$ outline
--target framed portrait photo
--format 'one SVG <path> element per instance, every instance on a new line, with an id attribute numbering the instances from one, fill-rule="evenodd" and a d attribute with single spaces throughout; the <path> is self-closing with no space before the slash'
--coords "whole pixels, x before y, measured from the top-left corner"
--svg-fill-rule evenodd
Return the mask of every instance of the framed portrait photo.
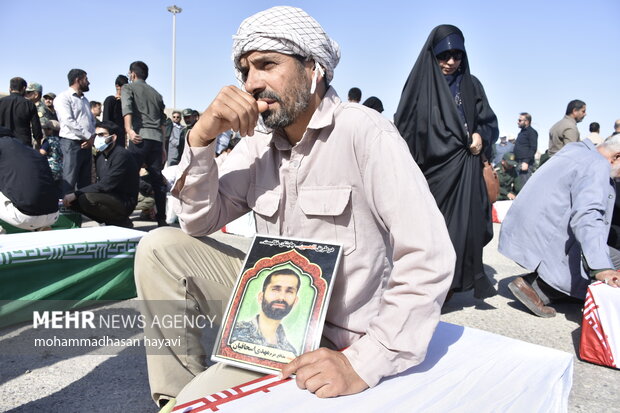
<path id="1" fill-rule="evenodd" d="M 305 240 L 256 235 L 251 246 L 234 288 L 220 327 L 211 360 L 270 374 L 278 372 L 295 357 L 319 347 L 326 313 L 342 250 L 342 245 Z"/>

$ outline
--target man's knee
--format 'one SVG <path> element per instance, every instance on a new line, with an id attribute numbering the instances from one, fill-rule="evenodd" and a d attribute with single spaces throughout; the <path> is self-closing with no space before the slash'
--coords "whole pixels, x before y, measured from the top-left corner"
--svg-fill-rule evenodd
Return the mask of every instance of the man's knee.
<path id="1" fill-rule="evenodd" d="M 160 251 L 163 253 L 170 252 L 171 249 L 177 249 L 181 243 L 183 243 L 185 238 L 190 237 L 179 229 L 172 227 L 161 227 L 151 231 L 141 238 L 136 251 L 136 259 L 144 257 L 149 257 L 155 254 Z"/>
<path id="2" fill-rule="evenodd" d="M 162 296 L 167 296 L 171 291 L 165 290 L 181 288 L 184 276 L 178 267 L 179 263 L 188 260 L 184 255 L 183 247 L 185 244 L 183 240 L 188 236 L 178 229 L 170 227 L 162 227 L 149 232 L 141 239 L 137 247 L 135 257 L 134 277 L 139 297 L 152 299 Z"/>
<path id="3" fill-rule="evenodd" d="M 77 199 L 77 203 L 81 208 L 86 209 L 90 209 L 94 208 L 97 204 L 96 196 L 95 198 L 92 193 L 82 193 Z"/>

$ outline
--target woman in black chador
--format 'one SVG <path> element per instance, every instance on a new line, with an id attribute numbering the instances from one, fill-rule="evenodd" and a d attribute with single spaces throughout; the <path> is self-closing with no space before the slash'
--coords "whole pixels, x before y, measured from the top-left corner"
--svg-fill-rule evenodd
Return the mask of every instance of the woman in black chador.
<path id="1" fill-rule="evenodd" d="M 492 147 L 498 136 L 497 119 L 488 102 L 480 81 L 471 75 L 462 32 L 456 26 L 442 25 L 435 28 L 430 34 L 405 84 L 395 117 L 395 124 L 408 144 L 411 154 L 425 175 L 432 193 L 445 219 L 457 257 L 451 292 L 474 289 L 475 298 L 491 297 L 497 293 L 490 280 L 484 272 L 482 261 L 483 248 L 492 238 L 491 209 L 482 172 L 482 154 L 491 159 Z"/>

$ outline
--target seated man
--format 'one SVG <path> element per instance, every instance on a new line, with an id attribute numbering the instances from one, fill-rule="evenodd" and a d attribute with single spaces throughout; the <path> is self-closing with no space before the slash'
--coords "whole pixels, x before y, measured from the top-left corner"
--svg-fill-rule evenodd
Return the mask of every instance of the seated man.
<path id="1" fill-rule="evenodd" d="M 212 313 L 221 321 L 221 304 L 227 302 L 243 260 L 243 252 L 209 238 L 195 239 L 217 231 L 224 225 L 253 209 L 258 233 L 263 234 L 342 243 L 344 253 L 337 273 L 323 331 L 324 347 L 298 356 L 281 372 L 285 377 L 296 373 L 298 386 L 323 398 L 358 393 L 423 361 L 454 273 L 455 255 L 443 218 L 423 176 L 394 125 L 375 111 L 359 104 L 343 103 L 330 85 L 340 54 L 338 44 L 326 35 L 321 26 L 301 9 L 286 6 L 270 8 L 243 21 L 234 39 L 233 52 L 236 71 L 245 88 L 224 87 L 190 131 L 172 192 L 181 206 L 176 208 L 183 231 L 166 227 L 151 232 L 143 238 L 136 253 L 135 275 L 139 298 L 145 302 L 146 338 L 182 338 L 182 346 L 162 348 L 163 354 L 146 354 L 152 397 L 161 404 L 175 395 L 180 403 L 254 379 L 260 374 L 217 363 L 206 370 L 205 355 L 211 353 L 202 348 L 199 329 L 165 328 L 151 322 L 156 314 L 182 314 L 188 319 Z M 219 168 L 215 159 L 216 136 L 230 128 L 248 138 L 242 139 Z M 260 116 L 264 125 L 256 128 Z"/>
<path id="2" fill-rule="evenodd" d="M 499 251 L 532 273 L 522 277 L 518 277 L 509 284 L 509 288 L 516 298 L 539 317 L 553 317 L 557 312 L 547 305 L 554 301 L 573 298 L 584 300 L 590 280 L 600 280 L 614 287 L 620 286 L 620 277 L 615 269 L 620 268 L 620 252 L 606 245 L 611 222 L 615 196 L 614 179 L 620 178 L 620 136 L 608 140 L 596 147 L 588 140 L 568 144 L 533 174 L 510 208 L 502 224 L 499 242 Z"/>
<path id="3" fill-rule="evenodd" d="M 151 176 L 145 168 L 141 168 L 139 174 L 140 175 L 139 182 L 138 202 L 135 209 L 141 211 L 139 217 L 140 220 L 152 221 L 156 221 L 156 210 L 155 205 L 154 192 L 151 181 Z"/>
<path id="4" fill-rule="evenodd" d="M 497 200 L 499 201 L 508 200 L 514 200 L 518 192 L 516 188 L 516 182 L 517 174 L 516 169 L 517 163 L 515 159 L 515 155 L 510 152 L 504 154 L 498 167 L 495 169 L 498 175 L 500 190 Z"/>
<path id="5" fill-rule="evenodd" d="M 0 220 L 19 229 L 32 230 L 48 227 L 55 223 L 59 216 L 58 207 L 58 195 L 54 184 L 54 180 L 47 160 L 31 147 L 25 145 L 8 129 L 0 126 Z"/>
<path id="6" fill-rule="evenodd" d="M 94 148 L 98 151 L 95 159 L 96 167 L 97 182 L 79 189 L 73 193 L 66 194 L 63 200 L 64 205 L 73 209 L 100 223 L 119 226 L 132 229 L 133 225 L 129 218 L 137 203 L 139 177 L 138 168 L 133 157 L 126 149 L 116 145 L 116 134 L 117 126 L 109 121 L 96 123 Z"/>

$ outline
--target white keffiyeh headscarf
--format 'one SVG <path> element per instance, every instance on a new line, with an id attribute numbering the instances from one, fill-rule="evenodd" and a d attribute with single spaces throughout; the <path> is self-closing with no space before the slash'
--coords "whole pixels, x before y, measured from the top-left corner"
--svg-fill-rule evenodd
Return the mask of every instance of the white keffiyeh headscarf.
<path id="1" fill-rule="evenodd" d="M 237 77 L 241 79 L 239 68 L 241 56 L 250 51 L 274 51 L 279 53 L 300 55 L 305 58 L 313 58 L 325 71 L 325 77 L 328 84 L 333 79 L 334 69 L 340 60 L 340 49 L 338 44 L 328 36 L 318 22 L 301 9 L 288 6 L 277 6 L 258 13 L 244 20 L 233 38 L 233 52 L 232 56 L 237 73 Z"/>

